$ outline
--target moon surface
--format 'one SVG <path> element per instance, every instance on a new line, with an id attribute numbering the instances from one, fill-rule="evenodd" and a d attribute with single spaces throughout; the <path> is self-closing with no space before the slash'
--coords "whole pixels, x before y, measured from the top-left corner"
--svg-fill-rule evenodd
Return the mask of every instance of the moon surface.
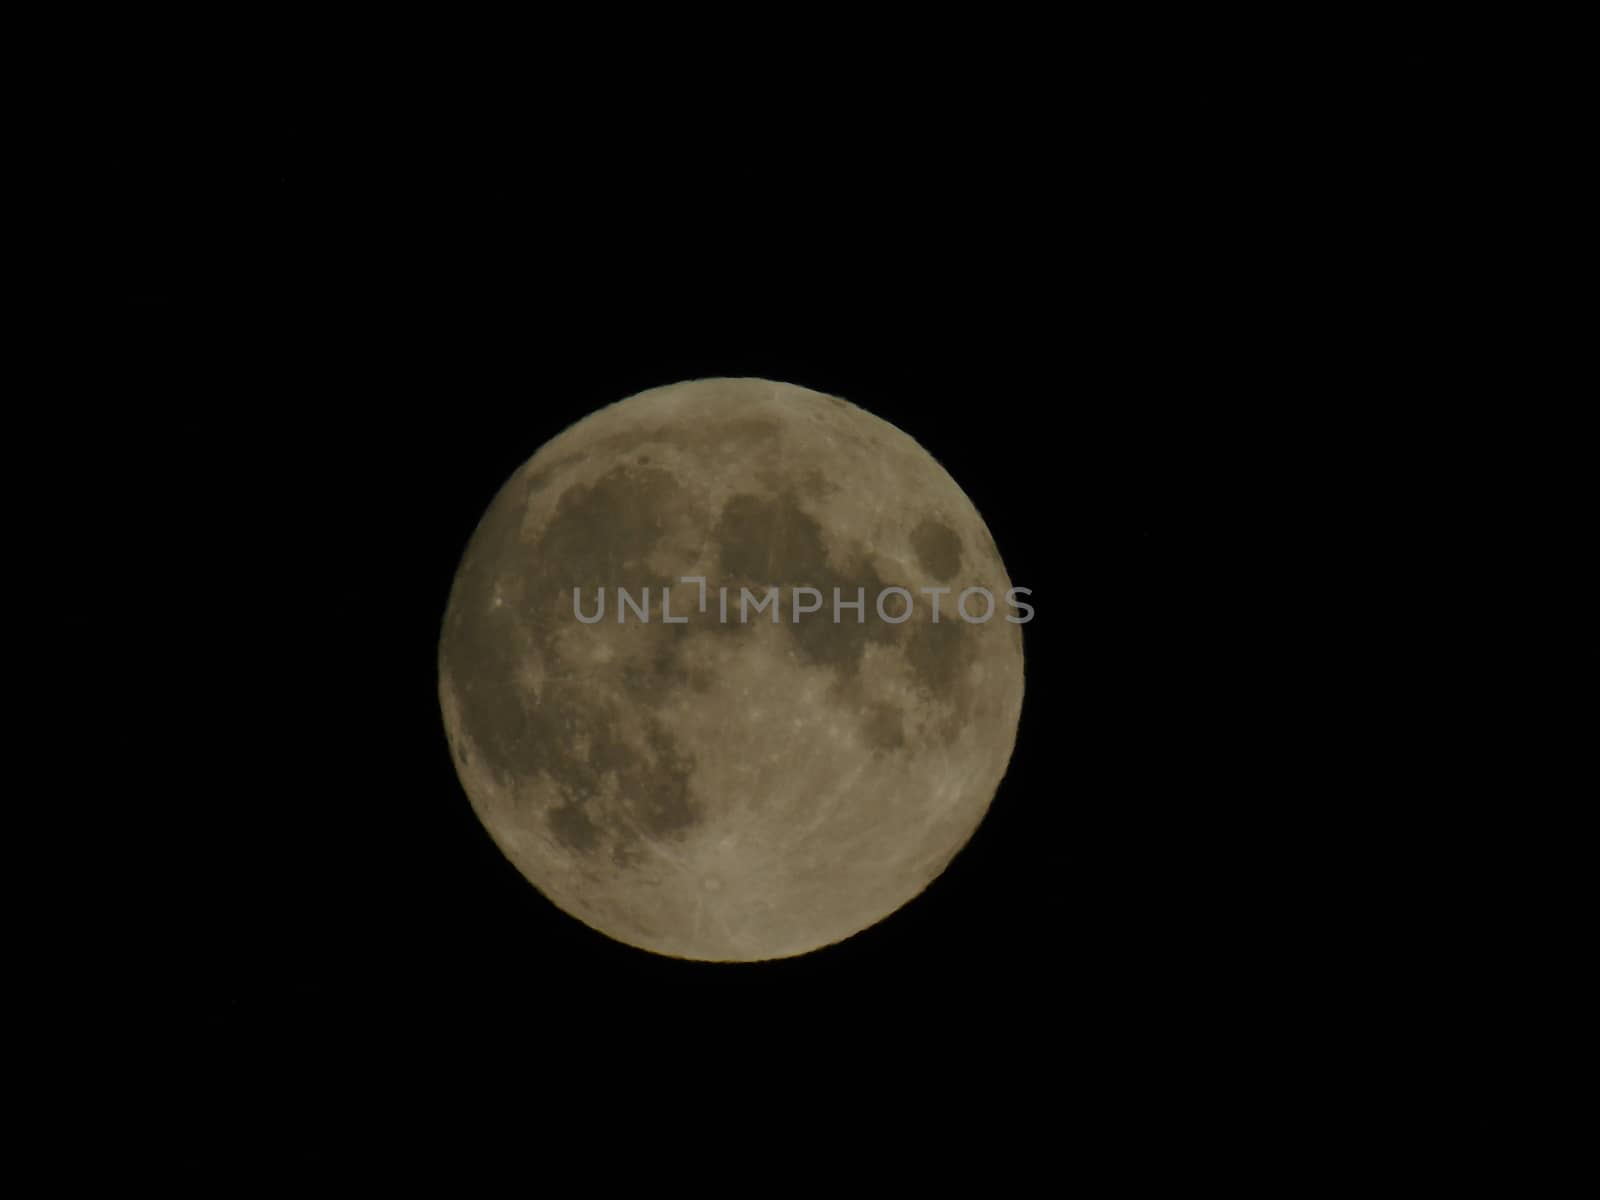
<path id="1" fill-rule="evenodd" d="M 923 891 L 968 841 L 994 798 L 1015 744 L 1023 692 L 1022 616 L 1006 599 L 1011 584 L 988 528 L 953 478 L 905 432 L 841 399 L 765 379 L 704 379 L 646 391 L 589 415 L 542 447 L 500 490 L 472 536 L 451 588 L 439 649 L 439 692 L 446 731 L 461 783 L 485 828 L 519 871 L 560 909 L 615 940 L 659 954 L 695 960 L 752 961 L 796 956 L 842 940 L 884 919 Z M 753 604 L 778 588 L 776 607 L 740 609 L 743 588 Z"/>

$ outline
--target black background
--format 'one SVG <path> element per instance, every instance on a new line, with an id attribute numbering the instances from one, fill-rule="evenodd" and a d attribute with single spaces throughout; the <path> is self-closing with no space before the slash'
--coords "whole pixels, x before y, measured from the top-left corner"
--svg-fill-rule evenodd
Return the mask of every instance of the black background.
<path id="1" fill-rule="evenodd" d="M 71 931 L 34 900 L 18 914 L 83 1012 L 68 1041 L 98 1029 L 159 1053 L 137 1089 L 158 1088 L 178 1047 L 218 1065 L 221 1095 L 254 1089 L 296 1111 L 360 1048 L 402 1077 L 440 1060 L 469 1065 L 598 1127 L 688 1113 L 709 1145 L 726 1139 L 702 1102 L 743 1108 L 795 1157 L 796 1145 L 863 1138 L 938 1167 L 971 1147 L 973 1118 L 989 1110 L 1013 1147 L 1189 1172 L 1200 1142 L 1250 1162 L 1270 1129 L 1324 1123 L 1337 1161 L 1387 1113 L 1402 1140 L 1444 1099 L 1478 1128 L 1525 1092 L 1493 1093 L 1493 1056 L 1523 1057 L 1505 1000 L 1528 985 L 1516 870 L 1543 871 L 1555 825 L 1518 844 L 1511 829 L 1537 766 L 1503 730 L 1482 648 L 1505 614 L 1460 610 L 1491 581 L 1479 538 L 1505 526 L 1513 460 L 1541 469 L 1571 437 L 1565 413 L 1509 452 L 1503 442 L 1527 383 L 1484 378 L 1500 335 L 1475 337 L 1489 272 L 1482 252 L 1480 127 L 1523 128 L 1496 108 L 1478 121 L 1413 63 L 1440 62 L 1436 29 L 1411 49 L 1361 25 L 1362 53 L 1307 72 L 1316 34 L 1254 54 L 1262 30 L 1221 31 L 1251 69 L 1200 52 L 1188 30 L 1144 20 L 1122 47 L 1005 33 L 997 46 L 865 50 L 854 84 L 749 54 L 702 69 L 645 46 L 661 72 L 610 112 L 605 77 L 561 79 L 562 42 L 541 37 L 496 74 L 473 46 L 453 61 L 503 95 L 446 80 L 442 52 L 385 59 L 406 79 L 289 115 L 306 81 L 287 68 L 260 85 L 248 118 L 182 84 L 169 114 L 107 97 L 58 149 L 88 180 L 33 179 L 60 199 L 68 235 L 42 245 L 75 320 L 41 396 L 61 435 L 9 446 L 53 472 L 18 524 L 64 517 L 69 533 L 24 550 L 81 653 L 30 709 L 67 733 L 65 751 L 12 750 L 48 778 L 36 802 L 63 818 L 52 864 Z M 611 942 L 555 910 L 503 859 L 475 819 L 451 767 L 435 696 L 436 639 L 452 574 L 474 525 L 509 472 L 575 419 L 644 388 L 709 374 L 767 376 L 843 396 L 906 430 L 942 462 L 984 515 L 1015 582 L 1033 588 L 1023 720 L 1009 774 L 975 838 L 918 900 L 843 944 L 783 963 L 737 966 L 668 961 Z M 1410 102 L 1375 93 L 1366 55 L 1388 48 Z M 906 1102 L 944 1120 L 899 1143 L 881 1128 Z M 883 54 L 926 75 L 869 98 Z M 495 1089 L 442 1092 L 477 1123 Z M 817 1127 L 777 1119 L 773 1094 L 801 1098 Z M 1435 157 L 1453 132 L 1461 163 Z M 364 40 L 349 61 L 386 58 Z"/>
<path id="2" fill-rule="evenodd" d="M 214 170 L 131 158 L 113 175 L 129 202 L 112 230 L 111 361 L 120 384 L 106 439 L 137 463 L 119 569 L 149 622 L 130 676 L 155 682 L 134 701 L 155 729 L 141 787 L 163 799 L 122 818 L 138 841 L 128 914 L 108 913 L 118 977 L 206 1045 L 311 1051 L 373 1038 L 491 1061 L 506 1052 L 568 1074 L 668 1053 L 717 1071 L 755 1062 L 897 1061 L 927 1073 L 1091 1071 L 1116 1093 L 1136 1094 L 1151 1071 L 1199 1089 L 1248 1045 L 1306 1033 L 1307 1003 L 1342 986 L 1306 958 L 1338 947 L 1299 881 L 1322 861 L 1313 831 L 1331 763 L 1291 756 L 1301 718 L 1285 678 L 1305 665 L 1304 634 L 1282 615 L 1303 581 L 1284 561 L 1295 522 L 1284 488 L 1316 452 L 1281 396 L 1301 333 L 1265 267 L 1242 272 L 1228 232 L 1238 215 L 1109 173 L 1090 190 L 1023 156 L 981 173 L 905 165 L 864 182 L 862 162 L 578 169 L 496 165 L 437 146 L 310 155 L 279 147 Z M 968 492 L 1037 611 L 1025 634 L 1027 692 L 1015 757 L 986 822 L 941 878 L 890 920 L 814 955 L 760 966 L 668 961 L 610 941 L 553 908 L 503 858 L 475 819 L 452 769 L 436 701 L 436 644 L 449 584 L 472 528 L 505 478 L 544 442 L 594 409 L 651 386 L 716 374 L 770 377 L 845 397 L 914 435 Z M 1300 361 L 1302 395 L 1324 386 Z"/>

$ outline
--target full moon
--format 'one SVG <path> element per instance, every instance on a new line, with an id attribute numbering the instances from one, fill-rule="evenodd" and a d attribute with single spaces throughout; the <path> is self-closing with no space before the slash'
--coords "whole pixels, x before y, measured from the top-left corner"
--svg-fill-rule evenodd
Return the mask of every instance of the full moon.
<path id="1" fill-rule="evenodd" d="M 478 817 L 511 863 L 556 906 L 609 938 L 658 954 L 700 961 L 755 961 L 797 956 L 840 941 L 888 917 L 923 891 L 970 839 L 992 802 L 1013 752 L 1023 697 L 1022 624 L 1031 614 L 974 505 L 944 469 L 906 433 L 844 400 L 784 383 L 752 379 L 704 379 L 646 391 L 591 414 L 543 446 L 500 489 L 471 538 L 452 584 L 438 654 L 442 720 L 460 780 Z"/>

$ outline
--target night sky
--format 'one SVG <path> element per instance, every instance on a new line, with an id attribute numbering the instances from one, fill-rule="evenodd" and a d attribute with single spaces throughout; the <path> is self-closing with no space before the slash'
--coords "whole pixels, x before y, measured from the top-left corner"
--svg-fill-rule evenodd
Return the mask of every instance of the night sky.
<path id="1" fill-rule="evenodd" d="M 1368 993 L 1328 965 L 1351 949 L 1338 924 L 1361 885 L 1330 870 L 1330 840 L 1377 817 L 1371 796 L 1350 788 L 1305 689 L 1337 656 L 1338 628 L 1303 608 L 1322 585 L 1299 555 L 1309 531 L 1295 483 L 1319 459 L 1335 369 L 1283 296 L 1278 268 L 1236 254 L 1239 213 L 1203 198 L 1175 207 L 1168 181 L 1057 171 L 1036 145 L 953 170 L 926 144 L 893 161 L 695 159 L 662 147 L 589 159 L 499 158 L 436 133 L 430 141 L 344 142 L 314 154 L 285 139 L 203 160 L 152 160 L 133 148 L 106 176 L 120 203 L 108 228 L 105 359 L 118 383 L 99 435 L 139 465 L 121 511 L 143 534 L 119 543 L 110 566 L 147 635 L 130 650 L 144 738 L 138 790 L 157 802 L 110 817 L 112 831 L 142 848 L 115 867 L 125 904 L 107 908 L 104 970 L 175 1025 L 215 1046 L 320 1048 L 397 1037 L 515 1069 L 520 1055 L 567 1075 L 659 1056 L 735 1070 L 748 1061 L 893 1062 L 947 1083 L 1000 1061 L 1055 1081 L 1088 1073 L 1111 1105 L 1133 1102 L 1151 1077 L 1197 1098 L 1247 1052 L 1270 1077 L 1275 1055 L 1337 1055 Z M 976 505 L 1037 614 L 1025 628 L 1026 696 L 1013 763 L 985 822 L 941 878 L 895 916 L 839 945 L 792 961 L 729 966 L 665 960 L 608 940 L 552 907 L 501 855 L 474 816 L 452 767 L 435 695 L 437 639 L 451 578 L 477 520 L 508 475 L 547 440 L 590 411 L 652 386 L 716 374 L 763 376 L 842 396 L 907 431 L 942 463 Z"/>

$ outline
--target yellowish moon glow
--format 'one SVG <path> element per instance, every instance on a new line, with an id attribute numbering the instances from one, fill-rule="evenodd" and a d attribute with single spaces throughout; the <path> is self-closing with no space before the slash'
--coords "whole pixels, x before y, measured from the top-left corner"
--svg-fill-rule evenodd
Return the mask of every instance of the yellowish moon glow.
<path id="1" fill-rule="evenodd" d="M 611 938 L 656 953 L 699 960 L 746 961 L 796 956 L 844 939 L 883 919 L 921 892 L 968 841 L 994 798 L 1014 747 L 1023 693 L 1022 610 L 1007 603 L 1012 586 L 986 525 L 954 479 L 907 434 L 841 399 L 762 379 L 707 379 L 647 391 L 590 415 L 542 447 L 500 490 L 471 539 L 454 581 L 439 646 L 439 686 L 444 722 L 461 781 L 485 828 L 524 876 L 561 909 Z"/>

